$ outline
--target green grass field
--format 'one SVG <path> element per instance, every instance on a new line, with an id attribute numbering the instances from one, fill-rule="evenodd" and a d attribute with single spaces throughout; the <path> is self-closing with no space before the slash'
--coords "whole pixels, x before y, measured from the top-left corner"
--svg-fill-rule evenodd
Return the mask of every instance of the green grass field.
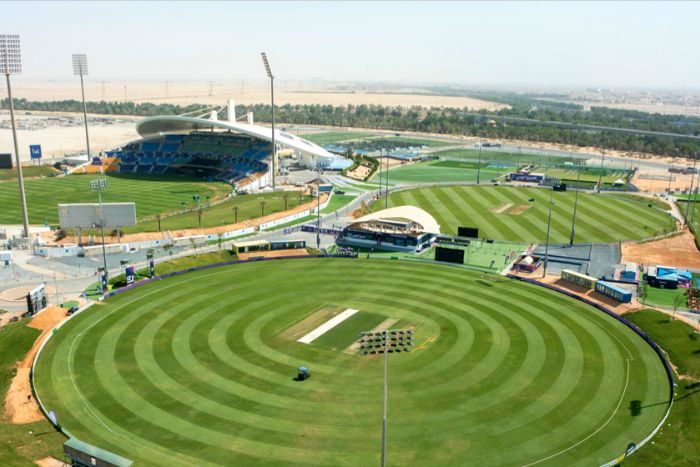
<path id="1" fill-rule="evenodd" d="M 697 416 L 700 412 L 700 335 L 683 322 L 670 320 L 668 316 L 653 310 L 644 310 L 624 316 L 643 330 L 667 353 L 672 364 L 676 366 L 681 374 L 691 378 L 677 381 L 675 401 L 668 420 L 660 434 L 654 438 L 654 444 L 646 446 L 624 463 L 625 466 L 651 466 L 672 465 L 676 467 L 687 467 L 696 466 L 700 457 L 700 421 Z"/>
<path id="2" fill-rule="evenodd" d="M 431 213 L 440 225 L 442 233 L 456 234 L 458 226 L 471 226 L 479 228 L 481 237 L 498 240 L 531 242 L 545 241 L 550 193 L 548 189 L 483 186 L 448 186 L 399 191 L 390 194 L 389 206 L 410 205 L 417 206 Z M 577 212 L 576 233 L 576 242 L 608 242 L 620 240 L 648 238 L 673 228 L 674 224 L 673 218 L 666 212 L 634 197 L 627 198 L 623 195 L 599 195 L 580 193 Z M 550 242 L 569 242 L 575 192 L 555 192 L 552 218 Z M 385 203 L 375 203 L 374 209 L 382 209 Z"/>
<path id="3" fill-rule="evenodd" d="M 40 165 L 38 166 L 27 166 L 22 168 L 23 178 L 47 177 L 51 175 L 55 175 L 61 173 L 50 166 Z M 17 179 L 17 174 L 16 167 L 12 169 L 0 169 L 0 181 L 15 180 Z"/>
<path id="4" fill-rule="evenodd" d="M 442 158 L 449 159 L 463 159 L 476 161 L 481 157 L 482 163 L 497 163 L 514 167 L 531 164 L 544 166 L 553 161 L 559 163 L 563 163 L 569 161 L 573 161 L 576 159 L 560 157 L 554 158 L 548 155 L 513 152 L 509 152 L 483 149 L 479 157 L 479 148 L 462 148 L 460 149 L 451 149 L 435 152 L 432 154 Z"/>
<path id="5" fill-rule="evenodd" d="M 600 177 L 600 169 L 592 168 L 587 168 L 581 171 L 580 181 L 585 182 L 591 182 L 597 184 L 599 177 L 601 178 L 603 184 L 611 185 L 612 184 L 619 179 L 627 182 L 627 172 L 622 170 L 603 170 L 603 176 Z M 576 182 L 578 175 L 578 171 L 574 168 L 554 168 L 538 167 L 535 171 L 546 173 L 550 177 L 559 178 L 568 182 Z"/>
<path id="6" fill-rule="evenodd" d="M 201 224 L 203 228 L 215 227 L 234 223 L 236 219 L 234 208 L 238 208 L 237 222 L 261 217 L 262 214 L 267 215 L 285 211 L 285 193 L 275 192 L 273 193 L 262 193 L 251 195 L 239 195 L 224 202 L 203 210 L 201 218 Z M 199 227 L 199 212 L 196 210 L 171 216 L 161 219 L 161 230 L 173 230 Z M 158 222 L 154 218 L 144 221 L 138 222 L 137 226 L 123 229 L 125 233 L 137 232 L 158 231 Z M 307 195 L 299 196 L 299 192 L 286 192 L 287 197 L 287 208 L 291 209 L 301 204 L 309 202 L 312 198 Z M 261 202 L 265 202 L 264 211 Z"/>
<path id="7" fill-rule="evenodd" d="M 621 455 L 630 441 L 638 442 L 655 428 L 666 410 L 669 387 L 660 360 L 644 341 L 618 321 L 571 298 L 523 283 L 446 266 L 382 260 L 312 259 L 249 263 L 198 272 L 153 283 L 114 298 L 77 316 L 52 336 L 36 367 L 36 387 L 42 402 L 56 412 L 59 422 L 76 437 L 148 465 L 362 465 L 379 463 L 383 359 L 349 353 L 345 348 L 359 332 L 383 319 L 398 319 L 398 325 L 416 328 L 416 346 L 411 353 L 390 356 L 388 462 L 392 465 L 463 465 L 597 465 Z M 295 340 L 327 320 L 319 312 L 356 308 L 360 313 L 330 331 L 338 337 L 301 344 Z M 309 366 L 312 376 L 307 382 L 292 381 L 299 366 Z M 642 412 L 630 411 L 632 401 L 641 401 Z"/>
<path id="8" fill-rule="evenodd" d="M 418 184 L 422 183 L 461 182 L 475 182 L 477 178 L 477 172 L 476 165 L 470 162 L 448 161 L 426 161 L 394 167 L 389 170 L 389 180 L 390 184 Z M 480 176 L 480 180 L 486 183 L 503 175 L 506 171 L 502 169 L 489 169 L 482 165 Z M 372 181 L 379 182 L 379 171 L 373 176 Z"/>
<path id="9" fill-rule="evenodd" d="M 208 183 L 189 179 L 160 176 L 148 177 L 132 175 L 107 176 L 109 185 L 102 198 L 104 202 L 136 202 L 137 217 L 144 217 L 167 211 L 179 209 L 183 201 L 189 206 L 193 205 L 192 195 L 199 194 L 203 203 L 208 195 L 213 199 L 222 197 L 231 192 L 230 186 L 220 182 Z M 58 224 L 57 203 L 97 203 L 97 195 L 90 191 L 90 181 L 105 176 L 93 175 L 73 175 L 75 176 L 27 180 L 25 184 L 27 203 L 30 223 L 39 224 Z M 3 181 L 0 185 L 0 204 L 3 208 L 0 212 L 0 223 L 9 224 L 21 224 L 22 220 L 21 215 L 17 183 Z"/>
<path id="10" fill-rule="evenodd" d="M 335 131 L 331 131 L 327 132 L 324 132 L 300 135 L 302 138 L 320 145 L 337 143 L 362 139 L 365 139 L 376 135 L 373 133 L 351 132 Z"/>

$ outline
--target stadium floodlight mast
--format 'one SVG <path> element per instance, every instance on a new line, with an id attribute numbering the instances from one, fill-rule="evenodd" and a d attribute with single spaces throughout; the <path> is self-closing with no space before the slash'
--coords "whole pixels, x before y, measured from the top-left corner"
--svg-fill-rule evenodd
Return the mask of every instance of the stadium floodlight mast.
<path id="1" fill-rule="evenodd" d="M 321 175 L 320 160 L 317 156 L 316 160 L 317 172 L 317 194 L 316 192 L 317 198 L 317 231 L 316 240 L 317 248 L 320 254 L 320 232 L 321 226 L 320 211 L 321 213 L 320 206 L 320 198 L 321 192 L 320 188 L 321 182 Z"/>
<path id="2" fill-rule="evenodd" d="M 480 183 L 480 168 L 481 164 L 482 148 L 483 142 L 481 137 L 481 133 L 479 133 L 479 150 L 478 154 L 477 175 L 477 179 L 476 181 L 478 186 Z"/>
<path id="3" fill-rule="evenodd" d="M 20 199 L 23 221 L 23 237 L 29 238 L 29 229 L 25 190 L 24 187 L 22 169 L 19 153 L 13 102 L 10 79 L 11 74 L 21 74 L 21 60 L 20 39 L 19 35 L 0 34 L 0 72 L 5 74 L 8 93 L 8 98 L 10 109 L 11 123 L 18 179 Z"/>
<path id="4" fill-rule="evenodd" d="M 72 57 L 73 71 L 74 75 L 80 76 L 82 98 L 86 141 L 87 153 L 89 159 L 91 156 L 88 128 L 88 122 L 86 108 L 86 104 L 84 88 L 84 81 L 83 76 L 88 74 L 87 54 L 73 54 Z"/>
<path id="5" fill-rule="evenodd" d="M 271 130 L 272 138 L 271 140 L 273 148 L 272 163 L 272 185 L 273 191 L 276 187 L 277 158 L 277 153 L 275 143 L 275 120 L 274 97 L 274 77 L 271 71 L 268 59 L 265 52 L 261 52 L 262 59 L 268 76 L 270 80 L 271 100 Z"/>
<path id="6" fill-rule="evenodd" d="M 413 344 L 413 330 L 407 329 L 392 329 L 383 331 L 365 331 L 360 333 L 359 345 L 362 355 L 374 355 L 384 353 L 384 380 L 383 389 L 384 393 L 383 406 L 382 429 L 381 456 L 381 467 L 385 467 L 386 463 L 387 419 L 388 385 L 388 354 L 393 353 L 410 352 Z"/>
<path id="7" fill-rule="evenodd" d="M 605 155 L 605 149 L 602 149 L 601 152 L 602 154 L 601 159 L 601 163 L 599 177 L 597 190 L 597 194 L 600 194 L 602 182 L 603 169 L 604 165 Z"/>
<path id="8" fill-rule="evenodd" d="M 545 278 L 547 270 L 548 262 L 548 254 L 550 234 L 551 226 L 552 208 L 554 203 L 553 201 L 554 185 L 552 184 L 550 191 L 549 209 L 546 236 L 545 251 L 545 255 L 543 267 L 543 273 L 542 278 Z"/>
<path id="9" fill-rule="evenodd" d="M 103 265 L 105 278 L 108 276 L 107 268 L 106 255 L 105 239 L 104 232 L 104 223 L 103 208 L 101 196 L 101 192 L 107 188 L 107 179 L 97 179 L 90 182 L 90 187 L 91 191 L 98 193 L 98 197 L 100 210 L 100 222 L 102 241 Z"/>
<path id="10" fill-rule="evenodd" d="M 575 224 L 577 209 L 577 204 L 579 195 L 580 187 L 581 166 L 580 159 L 578 163 L 578 168 L 576 189 L 574 207 L 573 212 L 571 232 L 570 239 L 570 246 L 573 246 L 574 242 L 575 232 Z"/>

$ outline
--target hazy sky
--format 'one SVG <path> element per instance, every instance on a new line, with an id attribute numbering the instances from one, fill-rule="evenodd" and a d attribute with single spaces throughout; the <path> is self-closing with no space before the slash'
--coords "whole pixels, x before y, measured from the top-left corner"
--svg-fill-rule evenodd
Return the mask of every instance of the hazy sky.
<path id="1" fill-rule="evenodd" d="M 20 33 L 23 47 L 24 78 L 70 79 L 71 75 L 71 52 L 88 54 L 91 79 L 172 80 L 248 80 L 265 78 L 258 52 L 266 50 L 277 78 L 284 80 L 320 79 L 334 81 L 448 82 L 469 85 L 598 85 L 700 88 L 699 32 L 700 2 L 618 2 L 567 3 L 543 2 L 486 3 L 390 2 L 384 3 L 298 2 L 214 3 L 157 2 L 149 3 L 59 2 L 47 3 L 19 2 L 0 4 L 0 33 Z"/>

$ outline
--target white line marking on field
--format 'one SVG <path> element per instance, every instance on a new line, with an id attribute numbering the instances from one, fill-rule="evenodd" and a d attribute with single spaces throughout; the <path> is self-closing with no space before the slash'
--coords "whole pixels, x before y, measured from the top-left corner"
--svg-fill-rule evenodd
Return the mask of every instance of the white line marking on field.
<path id="1" fill-rule="evenodd" d="M 299 339 L 298 338 L 298 342 L 308 344 L 342 322 L 358 312 L 358 310 L 354 309 L 346 309 L 346 310 L 327 321 Z"/>

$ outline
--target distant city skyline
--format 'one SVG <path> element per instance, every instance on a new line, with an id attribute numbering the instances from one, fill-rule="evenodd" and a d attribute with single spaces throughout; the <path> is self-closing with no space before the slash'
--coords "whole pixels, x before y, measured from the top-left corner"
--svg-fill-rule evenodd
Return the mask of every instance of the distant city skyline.
<path id="1" fill-rule="evenodd" d="M 87 53 L 91 79 L 139 81 L 251 81 L 263 83 L 266 78 L 259 52 L 267 51 L 275 77 L 281 81 L 363 82 L 417 84 L 450 84 L 486 87 L 635 88 L 700 90 L 700 61 L 696 60 L 700 33 L 695 23 L 700 16 L 700 3 L 692 2 L 501 2 L 495 3 L 419 2 L 255 2 L 139 3 L 123 2 L 10 2 L 3 4 L 0 34 L 21 34 L 24 80 L 71 80 L 71 53 Z"/>

